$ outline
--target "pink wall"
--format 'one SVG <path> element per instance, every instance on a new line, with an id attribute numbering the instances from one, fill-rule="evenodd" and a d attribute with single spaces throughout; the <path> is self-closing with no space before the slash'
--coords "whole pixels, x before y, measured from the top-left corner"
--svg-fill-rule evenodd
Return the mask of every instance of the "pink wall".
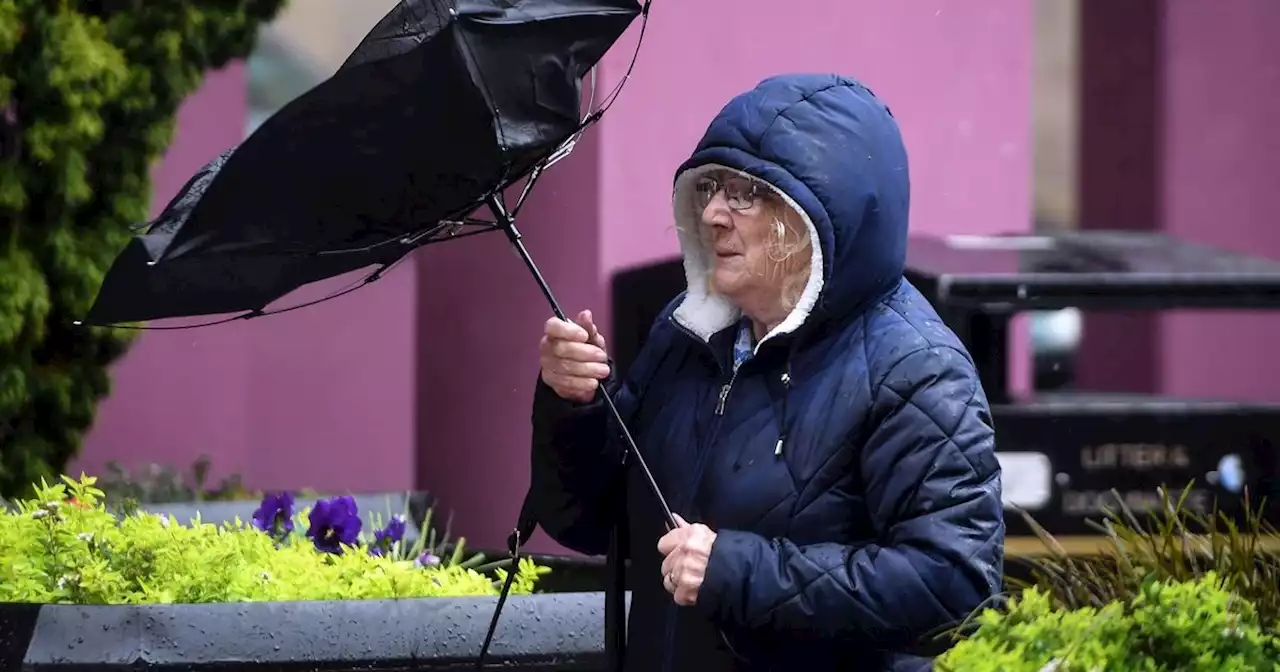
<path id="1" fill-rule="evenodd" d="M 1173 2 L 1164 9 L 1164 180 L 1162 198 L 1164 229 L 1173 235 L 1242 252 L 1280 258 L 1280 228 L 1273 219 L 1280 210 L 1280 127 L 1280 46 L 1273 35 L 1280 22 L 1280 4 L 1271 0 L 1234 0 L 1230 2 Z M 1162 392 L 1174 395 L 1280 402 L 1280 380 L 1276 375 L 1276 343 L 1280 335 L 1280 313 L 1202 313 L 1190 311 L 1165 317 L 1161 322 Z"/>
<path id="2" fill-rule="evenodd" d="M 1116 3 L 1105 0 L 1082 0 L 1081 227 L 1097 229 L 1128 228 L 1164 232 L 1182 239 L 1280 259 L 1280 231 L 1271 220 L 1280 203 L 1275 177 L 1280 171 L 1280 131 L 1274 123 L 1280 111 L 1280 48 L 1269 31 L 1280 21 L 1280 5 L 1272 0 L 1234 0 L 1227 2 Z M 1278 312 L 1138 311 L 1118 314 L 1088 313 L 1078 365 L 1078 386 L 1084 389 L 1139 392 L 1232 400 L 1280 401 L 1280 386 L 1271 368 L 1280 321 Z"/>
<path id="3" fill-rule="evenodd" d="M 607 331 L 607 287 L 613 271 L 674 255 L 677 249 L 669 208 L 672 171 L 690 150 L 711 117 L 728 98 L 770 74 L 790 70 L 839 71 L 860 78 L 885 97 L 903 125 L 912 160 L 914 229 L 932 233 L 1019 231 L 1030 229 L 1030 112 L 1032 5 L 1024 0 L 990 0 L 983 3 L 802 0 L 782 11 L 777 4 L 761 3 L 749 11 L 733 0 L 700 0 L 696 2 L 656 2 L 632 78 L 588 143 L 544 177 L 524 218 L 523 232 L 570 313 L 589 306 Z M 536 346 L 543 321 L 550 315 L 531 280 L 497 237 L 422 252 L 419 269 L 421 304 L 420 473 L 422 485 L 438 493 L 455 511 L 455 527 L 481 546 L 497 547 L 508 533 L 528 481 L 529 405 L 537 370 Z M 600 90 L 610 91 L 626 69 L 639 23 L 606 59 Z M 533 548 L 559 550 L 540 533 Z M 443 284 L 460 293 L 439 298 Z"/>
<path id="4" fill-rule="evenodd" d="M 144 332 L 113 372 L 114 390 L 100 407 L 98 419 L 73 470 L 96 472 L 105 460 L 116 459 L 128 466 L 151 461 L 184 468 L 202 453 L 212 455 L 216 474 L 240 472 L 250 485 L 264 487 L 309 487 L 356 491 L 413 486 L 415 394 L 414 358 L 416 285 L 411 261 L 375 284 L 332 302 L 280 315 L 195 330 Z M 158 212 L 196 169 L 243 138 L 246 112 L 245 66 L 236 65 L 209 75 L 204 87 L 181 108 L 176 140 L 155 173 L 154 212 Z M 289 305 L 334 291 L 333 283 L 286 298 L 280 305 Z"/>

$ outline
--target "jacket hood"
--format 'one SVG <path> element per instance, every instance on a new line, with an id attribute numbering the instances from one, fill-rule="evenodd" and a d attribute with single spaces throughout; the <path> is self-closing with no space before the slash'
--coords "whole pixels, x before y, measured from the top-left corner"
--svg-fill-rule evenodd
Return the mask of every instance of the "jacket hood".
<path id="1" fill-rule="evenodd" d="M 890 110 L 867 88 L 851 78 L 830 74 L 786 74 L 765 79 L 752 89 L 733 98 L 712 121 L 690 157 L 677 169 L 673 195 L 673 206 L 688 284 L 686 295 L 672 315 L 677 322 L 704 340 L 741 319 L 740 311 L 725 298 L 708 289 L 713 256 L 696 233 L 701 220 L 693 201 L 696 178 L 707 172 L 726 169 L 748 175 L 769 185 L 803 217 L 811 237 L 811 276 L 793 312 L 760 342 L 833 318 L 855 314 L 898 285 L 903 275 L 908 225 L 909 177 L 905 146 Z"/>

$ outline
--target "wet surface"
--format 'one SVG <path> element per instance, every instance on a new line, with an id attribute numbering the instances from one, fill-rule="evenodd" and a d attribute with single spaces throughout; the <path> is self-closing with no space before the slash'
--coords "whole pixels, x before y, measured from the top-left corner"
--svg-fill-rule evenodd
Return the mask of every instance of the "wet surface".
<path id="1" fill-rule="evenodd" d="M 195 605 L 0 607 L 0 662 L 22 661 L 4 668 L 36 672 L 62 670 L 344 670 L 429 670 L 470 669 L 478 653 L 496 603 L 496 597 Z M 554 595 L 514 596 L 506 603 L 491 649 L 492 667 L 513 670 L 592 670 L 603 665 L 603 595 L 599 593 L 569 593 Z M 23 637 L 24 617 L 30 634 Z"/>

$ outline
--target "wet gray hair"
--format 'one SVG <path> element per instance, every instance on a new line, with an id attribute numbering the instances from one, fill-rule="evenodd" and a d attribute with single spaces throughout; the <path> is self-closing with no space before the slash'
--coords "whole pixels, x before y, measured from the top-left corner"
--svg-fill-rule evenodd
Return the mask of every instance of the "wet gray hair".
<path id="1" fill-rule="evenodd" d="M 766 256 L 772 265 L 765 273 L 777 278 L 781 286 L 781 298 L 784 308 L 789 312 L 795 308 L 808 282 L 811 271 L 809 253 L 812 241 L 802 215 L 783 201 L 770 198 L 765 204 L 773 216 L 774 230 L 766 246 Z M 796 263 L 798 258 L 804 263 Z"/>

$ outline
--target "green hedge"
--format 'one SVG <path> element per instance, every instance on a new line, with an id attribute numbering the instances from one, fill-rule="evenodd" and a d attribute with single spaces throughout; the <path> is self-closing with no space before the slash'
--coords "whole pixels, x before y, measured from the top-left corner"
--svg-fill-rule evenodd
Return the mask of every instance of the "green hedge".
<path id="1" fill-rule="evenodd" d="M 76 453 L 95 416 L 97 402 L 111 390 L 107 366 L 125 353 L 131 337 L 127 331 L 78 328 L 72 323 L 86 313 L 114 256 L 124 247 L 134 227 L 146 220 L 151 198 L 149 172 L 172 139 L 178 105 L 201 84 L 204 73 L 250 53 L 261 25 L 275 16 L 285 0 L 187 0 L 183 2 L 0 0 L 0 447 L 0 495 L 17 496 L 39 478 L 53 479 Z"/>

